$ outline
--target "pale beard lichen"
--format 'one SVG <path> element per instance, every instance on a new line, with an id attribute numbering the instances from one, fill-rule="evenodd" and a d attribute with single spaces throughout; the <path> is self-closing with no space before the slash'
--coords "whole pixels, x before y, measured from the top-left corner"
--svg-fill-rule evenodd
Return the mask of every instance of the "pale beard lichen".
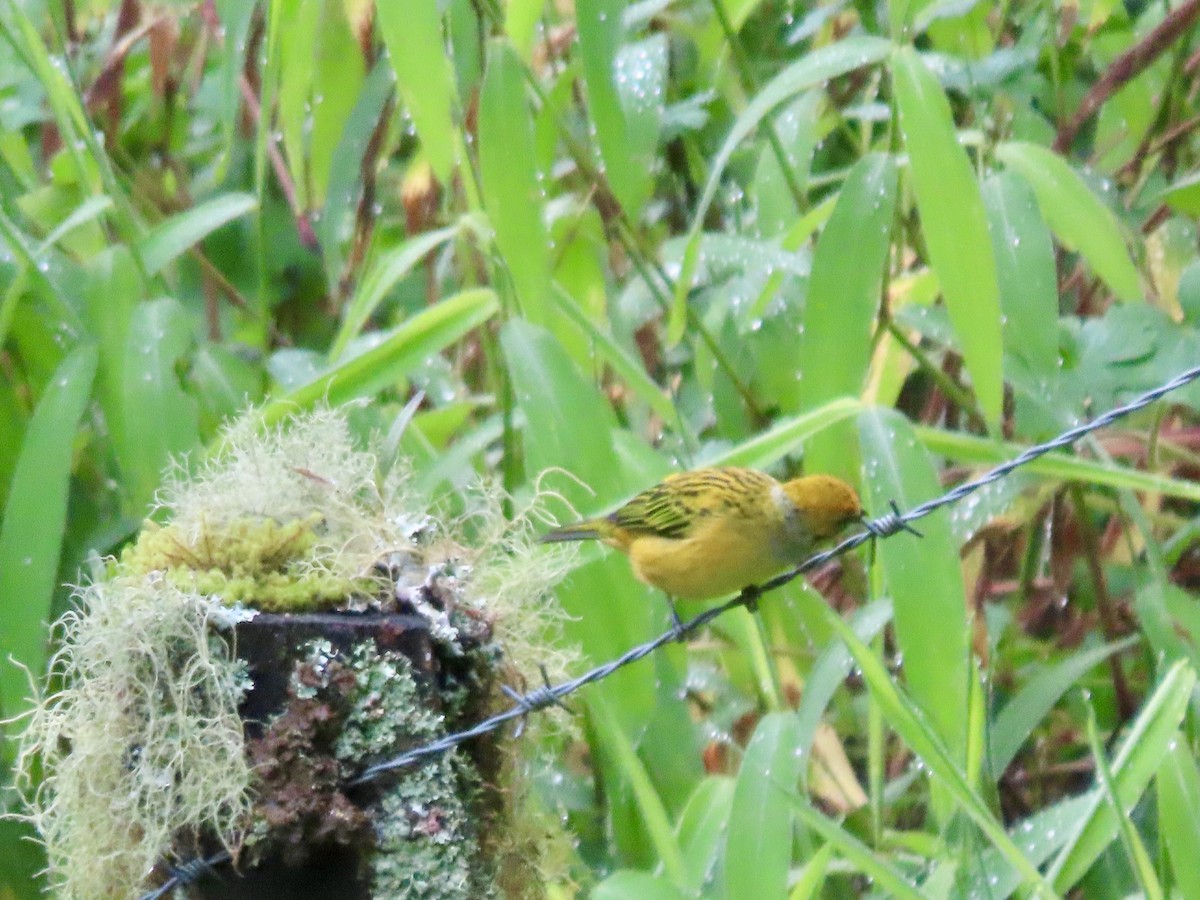
<path id="1" fill-rule="evenodd" d="M 98 582 L 78 590 L 79 607 L 60 622 L 54 668 L 63 687 L 43 698 L 29 716 L 21 740 L 21 771 L 33 791 L 29 815 L 48 847 L 50 882 L 64 898 L 135 897 L 147 886 L 154 865 L 186 843 L 185 856 L 206 840 L 236 850 L 244 832 L 260 830 L 250 818 L 254 780 L 237 711 L 248 684 L 226 641 L 230 620 L 249 614 L 244 608 L 279 611 L 343 608 L 409 611 L 425 617 L 446 660 L 479 653 L 491 677 L 455 688 L 458 698 L 441 697 L 460 712 L 453 726 L 466 727 L 509 702 L 497 689 L 502 680 L 524 690 L 541 681 L 541 665 L 556 679 L 566 676 L 574 655 L 561 648 L 560 617 L 549 591 L 569 567 L 572 551 L 534 547 L 535 499 L 513 519 L 504 515 L 501 492 L 479 487 L 465 498 L 469 513 L 446 516 L 416 493 L 408 469 L 395 463 L 384 477 L 376 453 L 357 449 L 342 413 L 320 409 L 263 432 L 247 421 L 230 428 L 219 452 L 189 470 L 177 465 L 160 493 L 158 517 Z M 537 895 L 548 842 L 531 834 L 539 814 L 530 800 L 525 762 L 503 733 L 494 739 L 499 759 L 485 775 L 501 800 L 485 840 L 505 896 Z M 531 732 L 572 727 L 559 710 L 531 715 L 523 746 L 537 745 Z M 459 772 L 465 761 L 436 763 Z"/>
<path id="2" fill-rule="evenodd" d="M 25 728 L 18 769 L 28 775 L 36 759 L 46 771 L 33 799 L 30 816 L 48 849 L 50 884 L 62 898 L 126 897 L 135 894 L 176 834 L 192 832 L 214 836 L 229 848 L 235 846 L 249 810 L 251 774 L 244 752 L 242 726 L 236 708 L 247 685 L 242 665 L 231 656 L 226 642 L 214 634 L 214 621 L 228 614 L 215 600 L 172 588 L 154 575 L 139 578 L 121 577 L 78 590 L 79 611 L 68 613 L 59 624 L 60 644 L 52 669 L 63 674 L 64 688 L 44 698 L 32 712 Z"/>

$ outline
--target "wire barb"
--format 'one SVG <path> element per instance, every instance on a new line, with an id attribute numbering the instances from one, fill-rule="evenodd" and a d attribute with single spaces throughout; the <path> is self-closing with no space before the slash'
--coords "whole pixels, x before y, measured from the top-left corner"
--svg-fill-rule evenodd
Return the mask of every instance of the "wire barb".
<path id="1" fill-rule="evenodd" d="M 863 519 L 863 526 L 872 537 L 877 539 L 889 537 L 903 531 L 920 538 L 925 536 L 909 523 L 906 516 L 900 510 L 894 499 L 890 503 L 890 511 L 874 519 Z"/>
<path id="2" fill-rule="evenodd" d="M 731 599 L 684 622 L 675 614 L 671 629 L 572 680 L 552 686 L 543 668 L 545 685 L 523 695 L 506 685 L 500 687 L 515 705 L 463 731 L 454 733 L 368 768 L 345 784 L 351 788 L 374 781 L 387 773 L 402 769 L 449 751 L 471 739 L 495 731 L 513 719 L 526 719 L 529 714 L 553 705 L 562 706 L 561 699 L 591 683 L 603 680 L 618 670 L 645 657 L 666 644 L 681 640 L 738 605 L 755 612 L 762 595 L 793 580 L 802 574 L 869 541 L 890 537 L 902 531 L 923 536 L 910 524 L 944 506 L 950 505 L 1051 451 L 1071 445 L 1079 439 L 1153 403 L 1170 392 L 1200 379 L 1200 366 L 1196 366 L 1127 403 L 1043 443 L 1029 447 L 1015 457 L 929 501 L 902 513 L 893 500 L 888 513 L 862 523 L 865 530 L 849 536 L 833 547 L 812 556 L 795 568 L 759 585 L 749 586 Z M 172 877 L 162 887 L 142 896 L 139 900 L 158 900 L 175 887 L 190 883 L 181 877 L 194 879 L 192 861 L 172 869 Z M 229 853 L 220 853 L 200 861 L 200 874 L 230 860 Z"/>
<path id="3" fill-rule="evenodd" d="M 197 857 L 167 866 L 170 875 L 166 881 L 157 888 L 143 895 L 139 900 L 160 900 L 176 889 L 196 883 L 205 876 L 214 873 L 217 866 L 230 862 L 233 856 L 227 851 L 222 850 L 207 857 Z"/>
<path id="4" fill-rule="evenodd" d="M 524 694 L 520 693 L 509 685 L 501 684 L 500 689 L 522 712 L 514 733 L 515 739 L 523 734 L 529 714 L 551 706 L 556 706 L 570 713 L 570 709 L 555 692 L 555 687 L 550 681 L 545 665 L 538 664 L 544 684 Z"/>

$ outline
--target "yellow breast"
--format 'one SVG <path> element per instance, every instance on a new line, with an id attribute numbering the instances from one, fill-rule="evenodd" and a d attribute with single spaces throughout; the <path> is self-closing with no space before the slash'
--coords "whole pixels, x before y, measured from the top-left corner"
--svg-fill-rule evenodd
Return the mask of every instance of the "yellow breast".
<path id="1" fill-rule="evenodd" d="M 699 600 L 735 593 L 752 584 L 759 584 L 787 568 L 787 563 L 773 552 L 769 542 L 761 532 L 752 533 L 739 518 L 713 517 L 698 524 L 686 538 L 676 539 L 642 535 L 632 536 L 627 548 L 635 574 L 640 580 L 679 600 Z"/>

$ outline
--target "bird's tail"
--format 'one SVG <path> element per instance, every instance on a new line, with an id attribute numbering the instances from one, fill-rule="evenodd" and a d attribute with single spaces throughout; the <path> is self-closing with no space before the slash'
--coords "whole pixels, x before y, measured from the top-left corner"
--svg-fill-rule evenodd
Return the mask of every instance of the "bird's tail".
<path id="1" fill-rule="evenodd" d="M 554 529 L 539 538 L 539 543 L 563 542 L 606 538 L 612 529 L 612 524 L 603 519 L 584 521 Z"/>

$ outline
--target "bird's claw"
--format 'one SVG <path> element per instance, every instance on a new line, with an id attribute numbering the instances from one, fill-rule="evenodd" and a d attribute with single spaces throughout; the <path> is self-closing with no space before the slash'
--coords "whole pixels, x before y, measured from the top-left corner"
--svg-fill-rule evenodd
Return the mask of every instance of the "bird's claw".
<path id="1" fill-rule="evenodd" d="M 755 585 L 748 585 L 741 593 L 741 599 L 744 606 L 750 613 L 757 613 L 762 592 L 759 586 Z"/>

